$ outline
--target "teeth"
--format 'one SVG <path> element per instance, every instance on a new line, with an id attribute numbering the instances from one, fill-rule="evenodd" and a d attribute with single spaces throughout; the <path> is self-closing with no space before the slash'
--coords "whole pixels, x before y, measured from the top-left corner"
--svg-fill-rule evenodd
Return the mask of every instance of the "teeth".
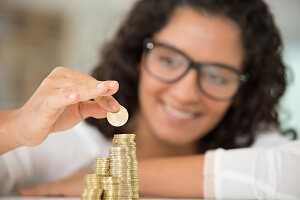
<path id="1" fill-rule="evenodd" d="M 185 119 L 191 119 L 196 115 L 193 113 L 180 111 L 174 108 L 168 104 L 165 104 L 165 107 L 166 111 L 178 118 Z"/>

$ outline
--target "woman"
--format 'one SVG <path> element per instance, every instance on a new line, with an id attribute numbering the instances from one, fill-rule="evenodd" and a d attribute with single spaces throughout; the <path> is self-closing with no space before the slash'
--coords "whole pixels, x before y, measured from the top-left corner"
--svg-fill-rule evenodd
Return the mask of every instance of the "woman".
<path id="1" fill-rule="evenodd" d="M 109 126 L 105 120 L 88 119 L 89 125 L 82 123 L 69 131 L 54 135 L 39 146 L 30 153 L 37 161 L 47 156 L 44 167 L 35 168 L 34 163 L 28 171 L 37 172 L 39 177 L 29 184 L 34 185 L 47 182 L 51 183 L 20 192 L 25 195 L 79 195 L 83 180 L 82 176 L 86 171 L 70 176 L 74 172 L 89 166 L 90 162 L 110 147 L 110 140 L 115 133 L 136 133 L 137 153 L 139 164 L 140 190 L 143 195 L 186 197 L 247 198 L 296 198 L 300 194 L 294 189 L 287 189 L 281 185 L 281 175 L 275 181 L 271 178 L 276 172 L 264 177 L 265 170 L 278 170 L 281 166 L 294 175 L 287 173 L 283 177 L 295 184 L 293 176 L 299 176 L 295 168 L 299 165 L 299 155 L 289 153 L 289 159 L 297 162 L 292 168 L 278 161 L 280 152 L 292 152 L 300 146 L 297 142 L 270 150 L 252 149 L 207 151 L 219 148 L 229 149 L 245 147 L 273 146 L 287 142 L 277 132 L 279 126 L 276 106 L 286 87 L 284 66 L 281 59 L 281 40 L 266 5 L 261 0 L 231 1 L 213 0 L 209 1 L 193 0 L 142 0 L 137 3 L 115 38 L 106 47 L 103 54 L 103 62 L 95 69 L 93 76 L 98 80 L 117 80 L 120 84 L 120 89 L 114 97 L 127 108 L 131 117 L 129 122 L 124 127 L 116 128 Z M 40 143 L 49 133 L 64 130 L 73 126 L 81 119 L 91 116 L 101 119 L 107 110 L 113 111 L 118 110 L 119 104 L 110 96 L 118 90 L 116 82 L 109 91 L 107 85 L 96 93 L 95 88 L 98 82 L 81 74 L 69 75 L 75 72 L 60 67 L 50 75 L 24 107 L 20 109 L 27 113 L 35 109 L 27 105 L 37 105 L 39 111 L 41 103 L 35 103 L 40 99 L 46 110 L 28 119 L 42 119 L 40 123 L 47 126 L 38 126 L 32 133 L 44 131 L 43 137 L 31 136 L 35 139 L 24 139 L 20 144 L 34 145 Z M 57 148 L 59 162 L 53 163 L 47 159 L 51 160 L 53 145 Z M 42 93 L 54 87 L 63 88 L 54 95 Z M 18 156 L 18 152 L 9 152 L 7 160 L 14 156 Z M 71 100 L 61 99 L 64 93 L 72 96 Z M 258 170 L 249 166 L 265 165 L 269 165 Z M 93 97 L 104 109 L 94 102 L 85 102 Z M 67 145 L 69 149 L 62 152 L 59 147 Z M 46 120 L 40 116 L 43 112 L 47 113 Z M 82 132 L 90 132 L 89 136 L 82 136 Z M 75 154 L 78 161 L 69 160 Z M 55 168 L 61 170 L 63 166 L 65 170 L 50 172 Z M 231 192 L 238 185 L 239 191 Z M 64 144 L 56 144 L 64 138 Z M 83 147 L 79 146 L 79 142 L 86 143 Z M 25 184 L 21 180 L 19 189 Z M 271 161 L 264 164 L 267 157 Z M 106 138 L 99 135 L 99 130 Z M 85 92 L 89 87 L 91 92 Z M 108 102 L 114 105 L 110 108 Z M 70 131 L 75 136 L 69 136 Z M 84 155 L 83 150 L 89 152 Z M 64 73 L 64 79 L 60 81 Z"/>

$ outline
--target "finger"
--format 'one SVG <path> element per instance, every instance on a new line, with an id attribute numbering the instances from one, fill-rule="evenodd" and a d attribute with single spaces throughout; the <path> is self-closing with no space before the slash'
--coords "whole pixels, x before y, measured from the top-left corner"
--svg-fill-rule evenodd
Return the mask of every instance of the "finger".
<path id="1" fill-rule="evenodd" d="M 95 99 L 98 97 L 112 95 L 117 92 L 117 91 L 119 87 L 118 82 L 114 81 L 104 81 L 99 83 L 96 87 L 92 88 L 81 88 L 76 87 L 72 89 L 66 90 L 68 89 L 60 89 L 56 91 L 54 91 L 52 95 L 47 94 L 49 95 L 45 101 L 45 106 L 53 110 L 56 110 L 69 105 L 77 103 L 81 101 L 87 101 L 91 99 Z M 108 105 L 105 105 L 105 103 L 99 104 L 100 105 L 104 105 L 103 108 L 104 108 L 110 111 L 117 111 L 119 107 L 118 106 L 119 104 L 112 108 Z M 108 97 L 108 99 L 112 99 L 110 98 Z"/>
<path id="2" fill-rule="evenodd" d="M 83 119 L 90 117 L 96 118 L 98 119 L 105 118 L 107 114 L 107 110 L 106 110 L 100 106 L 97 102 L 93 101 L 87 101 L 85 102 L 81 102 L 80 105 L 79 109 L 80 115 L 82 118 Z"/>
<path id="3" fill-rule="evenodd" d="M 61 88 L 70 87 L 87 87 L 92 85 L 96 85 L 100 83 L 101 82 L 93 79 L 74 78 L 70 78 L 54 77 L 48 77 L 44 79 L 41 85 L 42 85 L 45 87 L 49 87 L 57 89 Z"/>
<path id="4" fill-rule="evenodd" d="M 55 88 L 57 89 L 73 87 L 76 88 L 94 88 L 98 86 L 100 83 L 101 86 L 101 83 L 111 85 L 117 84 L 117 81 L 112 80 L 100 81 L 92 79 L 88 79 L 72 78 L 47 78 L 43 81 L 47 81 L 48 79 L 48 84 L 51 88 Z"/>
<path id="5" fill-rule="evenodd" d="M 61 94 L 69 94 L 78 92 L 80 94 L 82 102 L 84 100 L 86 100 L 91 99 L 96 97 L 99 95 L 109 96 L 115 94 L 119 88 L 119 86 L 118 82 L 114 81 L 82 81 L 74 85 L 72 85 L 68 87 L 62 87 L 58 89 Z M 81 84 L 80 86 L 78 85 Z"/>
<path id="6" fill-rule="evenodd" d="M 51 78 L 47 77 L 49 78 L 44 79 L 41 85 L 42 88 L 47 90 L 52 89 L 59 89 L 62 94 L 66 93 L 70 94 L 80 90 L 93 89 L 100 89 L 104 86 L 108 86 L 108 90 L 113 90 L 118 89 L 118 82 L 116 81 L 109 81 L 111 80 L 103 81 L 99 81 L 94 79 L 90 79 L 70 78 L 63 78 L 59 77 Z"/>

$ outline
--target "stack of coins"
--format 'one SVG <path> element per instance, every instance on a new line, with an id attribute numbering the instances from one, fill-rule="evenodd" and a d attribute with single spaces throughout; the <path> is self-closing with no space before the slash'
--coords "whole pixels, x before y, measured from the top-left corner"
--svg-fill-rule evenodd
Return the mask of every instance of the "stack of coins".
<path id="1" fill-rule="evenodd" d="M 108 158 L 97 158 L 95 161 L 95 174 L 97 174 L 103 177 L 105 177 L 109 176 L 110 163 L 110 159 Z"/>
<path id="2" fill-rule="evenodd" d="M 101 199 L 102 193 L 103 191 L 101 181 L 102 183 L 102 177 L 96 174 L 86 174 L 84 178 L 85 183 L 85 187 L 83 192 L 81 196 L 81 199 L 84 200 L 97 200 Z"/>
<path id="3" fill-rule="evenodd" d="M 136 143 L 134 142 L 135 136 L 134 134 L 116 134 L 113 139 L 113 143 L 115 147 L 124 147 L 128 148 L 131 161 L 131 182 L 133 195 L 133 199 L 139 199 L 139 189 L 138 170 L 138 164 L 136 154 Z"/>
<path id="4" fill-rule="evenodd" d="M 103 180 L 104 198 L 106 200 L 122 200 L 122 192 L 121 177 L 104 177 Z"/>
<path id="5" fill-rule="evenodd" d="M 82 200 L 100 200 L 102 196 L 102 193 L 104 193 L 103 198 L 106 200 L 126 200 L 139 199 L 139 195 L 138 168 L 138 163 L 136 157 L 136 145 L 134 141 L 136 135 L 132 134 L 121 134 L 119 135 L 115 135 L 113 139 L 114 147 L 111 148 L 109 154 L 109 158 L 97 158 L 95 161 L 95 174 L 87 174 L 84 179 L 85 181 L 85 188 L 83 193 L 81 197 Z M 127 122 L 128 118 L 128 114 L 127 109 L 120 105 L 120 110 L 117 112 L 107 112 L 107 119 L 111 125 L 118 127 L 123 125 Z"/>
<path id="6" fill-rule="evenodd" d="M 110 175 L 113 177 L 121 177 L 122 191 L 122 199 L 125 200 L 131 200 L 133 197 L 131 182 L 131 160 L 129 155 L 129 151 L 127 147 L 112 147 L 109 152 L 110 160 Z"/>

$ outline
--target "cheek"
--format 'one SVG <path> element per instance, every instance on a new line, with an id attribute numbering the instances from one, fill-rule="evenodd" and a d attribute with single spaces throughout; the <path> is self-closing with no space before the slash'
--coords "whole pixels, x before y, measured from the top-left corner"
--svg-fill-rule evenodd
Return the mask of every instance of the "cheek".
<path id="1" fill-rule="evenodd" d="M 148 112 L 152 110 L 153 113 L 153 109 L 152 109 L 155 103 L 159 97 L 165 90 L 167 86 L 167 85 L 162 83 L 146 74 L 145 70 L 141 69 L 140 76 L 138 92 L 139 104 L 140 102 L 141 108 L 142 110 Z M 148 115 L 150 114 L 145 114 Z"/>
<path id="2" fill-rule="evenodd" d="M 206 101 L 207 108 L 209 109 L 211 115 L 222 117 L 226 112 L 230 106 L 231 104 L 231 102 L 220 102 L 212 100 L 207 100 L 209 101 Z"/>
<path id="3" fill-rule="evenodd" d="M 207 126 L 208 132 L 216 127 L 218 124 L 223 118 L 229 108 L 231 104 L 231 102 L 218 102 L 211 100 L 207 100 L 205 103 L 207 111 L 206 113 L 207 121 Z"/>

